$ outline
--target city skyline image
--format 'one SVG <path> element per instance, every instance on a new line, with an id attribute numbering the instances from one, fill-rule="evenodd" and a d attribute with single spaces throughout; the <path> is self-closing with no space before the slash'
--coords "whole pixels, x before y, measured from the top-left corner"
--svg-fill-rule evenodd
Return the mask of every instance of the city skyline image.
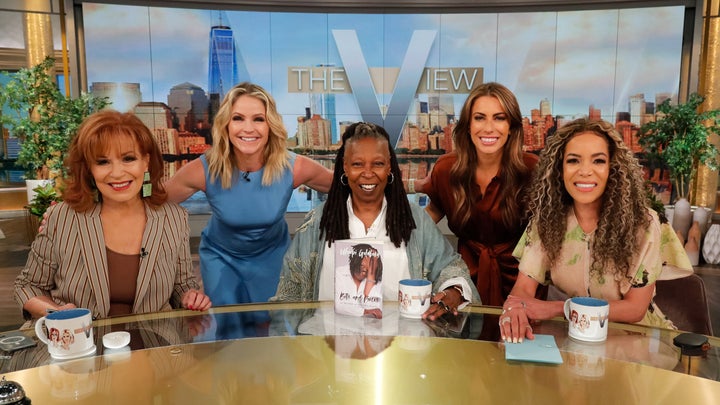
<path id="1" fill-rule="evenodd" d="M 308 94 L 288 92 L 288 67 L 328 65 L 344 67 L 331 31 L 342 28 L 355 30 L 367 67 L 401 68 L 413 32 L 420 30 L 433 30 L 437 33 L 424 65 L 428 67 L 479 67 L 483 69 L 482 81 L 498 81 L 512 89 L 518 97 L 523 115 L 528 117 L 541 100 L 549 99 L 554 115 L 572 116 L 585 113 L 591 104 L 603 112 L 603 118 L 613 121 L 616 112 L 628 110 L 629 97 L 635 94 L 678 93 L 683 7 L 640 9 L 490 14 L 411 15 L 345 14 L 310 14 L 226 11 L 222 20 L 233 32 L 248 78 L 268 89 L 275 97 L 290 134 L 294 134 L 296 117 L 304 115 L 309 103 Z M 90 4 L 84 3 L 89 81 L 139 82 L 143 101 L 165 102 L 171 88 L 186 81 L 210 92 L 208 80 L 209 32 L 218 22 L 218 11 Z M 352 92 L 335 95 L 337 122 L 361 118 Z M 379 107 L 388 106 L 394 94 L 389 91 L 376 93 Z M 107 18 L 120 22 L 118 30 L 107 30 Z M 457 111 L 464 100 L 464 93 L 454 96 Z M 117 63 L 119 53 L 129 62 Z"/>
<path id="2" fill-rule="evenodd" d="M 633 130 L 653 115 L 656 98 L 666 95 L 676 100 L 679 84 L 684 10 L 683 6 L 636 9 L 550 12 L 467 14 L 342 14 L 224 11 L 109 5 L 83 3 L 88 77 L 88 83 L 138 84 L 141 102 L 167 104 L 171 115 L 166 121 L 170 128 L 198 133 L 197 142 L 205 136 L 227 81 L 253 81 L 272 93 L 291 139 L 288 146 L 308 153 L 332 151 L 344 126 L 359 119 L 384 125 L 400 150 L 431 155 L 452 148 L 450 134 L 470 87 L 494 80 L 508 86 L 517 96 L 525 122 L 526 149 L 541 150 L 548 131 L 573 117 L 595 115 L 613 123 L 628 122 L 630 144 Z M 231 75 L 224 75 L 221 91 L 212 69 L 221 65 L 219 57 L 233 61 Z M 187 88 L 196 93 L 194 102 L 171 102 L 171 92 L 176 99 Z M 202 91 L 207 99 L 207 114 L 198 111 Z M 153 104 L 152 110 L 162 115 L 161 106 Z M 220 33 L 225 45 L 216 47 Z M 192 115 L 183 111 L 195 107 Z M 109 29 L 106 21 L 116 22 Z"/>

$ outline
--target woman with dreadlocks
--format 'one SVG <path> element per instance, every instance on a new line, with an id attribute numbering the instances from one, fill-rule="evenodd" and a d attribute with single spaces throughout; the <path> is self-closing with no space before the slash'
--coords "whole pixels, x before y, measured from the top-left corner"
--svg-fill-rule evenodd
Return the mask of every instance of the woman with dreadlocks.
<path id="1" fill-rule="evenodd" d="M 433 319 L 447 312 L 457 313 L 458 309 L 472 302 L 479 303 L 479 296 L 470 279 L 467 267 L 427 214 L 418 206 L 409 203 L 402 184 L 399 165 L 385 128 L 369 123 L 355 123 L 347 128 L 342 137 L 342 144 L 337 154 L 332 184 L 326 202 L 308 213 L 304 224 L 300 226 L 285 256 L 275 301 L 295 301 L 334 300 L 334 242 L 339 240 L 368 238 L 383 242 L 383 270 L 382 295 L 385 300 L 397 300 L 399 280 L 408 278 L 432 280 L 434 293 L 430 309 L 422 316 Z"/>
<path id="2" fill-rule="evenodd" d="M 538 164 L 529 194 L 530 224 L 513 252 L 520 262 L 518 278 L 504 306 L 500 322 L 501 337 L 506 341 L 518 342 L 533 336 L 528 319 L 548 319 L 563 314 L 563 301 L 545 301 L 533 298 L 538 286 L 551 283 L 568 296 L 589 296 L 607 300 L 610 304 L 609 321 L 674 328 L 652 300 L 655 290 L 655 281 L 660 278 L 664 267 L 672 265 L 676 272 L 693 271 L 677 237 L 664 231 L 656 213 L 650 206 L 641 168 L 630 150 L 625 146 L 619 134 L 609 122 L 580 119 L 563 126 L 549 139 Z"/>

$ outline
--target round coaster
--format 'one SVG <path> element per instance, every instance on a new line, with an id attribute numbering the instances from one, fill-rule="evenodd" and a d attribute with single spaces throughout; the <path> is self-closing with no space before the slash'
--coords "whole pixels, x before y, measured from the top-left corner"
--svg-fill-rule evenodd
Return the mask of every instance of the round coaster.
<path id="1" fill-rule="evenodd" d="M 128 345 L 130 342 L 130 336 L 129 332 L 123 331 L 113 332 L 103 335 L 103 347 L 110 349 L 118 349 Z"/>

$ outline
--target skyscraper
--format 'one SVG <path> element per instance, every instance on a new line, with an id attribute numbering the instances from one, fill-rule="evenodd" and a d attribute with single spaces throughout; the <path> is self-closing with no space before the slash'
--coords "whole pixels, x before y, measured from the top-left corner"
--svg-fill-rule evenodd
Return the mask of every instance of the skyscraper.
<path id="1" fill-rule="evenodd" d="M 540 116 L 543 117 L 548 116 L 546 115 L 551 115 L 551 105 L 550 101 L 546 98 L 544 98 L 540 103 Z"/>
<path id="2" fill-rule="evenodd" d="M 250 81 L 250 77 L 241 55 L 237 48 L 235 43 L 232 29 L 228 26 L 223 24 L 223 18 L 224 12 L 220 11 L 218 18 L 219 23 L 211 28 L 209 46 L 208 92 L 210 95 L 217 94 L 221 101 L 227 91 L 228 91 L 236 84 L 243 81 Z"/>
<path id="3" fill-rule="evenodd" d="M 642 119 L 646 112 L 644 93 L 639 93 L 634 95 L 630 96 L 629 104 L 630 120 L 632 123 L 639 126 L 642 125 Z"/>
<path id="4" fill-rule="evenodd" d="M 209 75 L 209 93 L 220 94 L 220 99 L 238 80 L 237 66 L 235 62 L 235 45 L 232 30 L 227 26 L 218 25 L 211 27 L 210 36 Z"/>
<path id="5" fill-rule="evenodd" d="M 310 93 L 311 113 L 319 115 L 330 122 L 331 138 L 332 143 L 337 143 L 339 140 L 339 134 L 337 128 L 337 121 L 335 103 L 335 94 L 331 93 Z M 334 64 L 318 64 L 317 67 L 334 67 Z"/>
<path id="6" fill-rule="evenodd" d="M 180 131 L 194 131 L 195 125 L 198 121 L 208 122 L 207 118 L 209 102 L 208 98 L 204 90 L 200 87 L 188 82 L 183 83 L 172 87 L 167 97 L 168 105 L 178 121 Z"/>

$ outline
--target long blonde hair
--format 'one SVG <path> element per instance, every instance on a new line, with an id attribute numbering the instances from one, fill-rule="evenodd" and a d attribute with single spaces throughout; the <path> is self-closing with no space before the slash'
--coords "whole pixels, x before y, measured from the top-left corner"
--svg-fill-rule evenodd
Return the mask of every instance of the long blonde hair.
<path id="1" fill-rule="evenodd" d="M 277 111 L 276 104 L 271 95 L 263 87 L 247 82 L 243 82 L 233 87 L 225 96 L 216 115 L 212 129 L 213 147 L 206 152 L 211 182 L 220 177 L 222 188 L 226 189 L 231 187 L 236 165 L 233 155 L 233 147 L 230 141 L 228 128 L 232 115 L 232 107 L 239 97 L 247 95 L 255 98 L 261 101 L 265 107 L 265 114 L 269 129 L 268 141 L 263 152 L 264 172 L 261 184 L 268 186 L 274 181 L 280 179 L 284 170 L 290 168 L 290 156 L 286 148 L 287 133 L 280 115 Z"/>

